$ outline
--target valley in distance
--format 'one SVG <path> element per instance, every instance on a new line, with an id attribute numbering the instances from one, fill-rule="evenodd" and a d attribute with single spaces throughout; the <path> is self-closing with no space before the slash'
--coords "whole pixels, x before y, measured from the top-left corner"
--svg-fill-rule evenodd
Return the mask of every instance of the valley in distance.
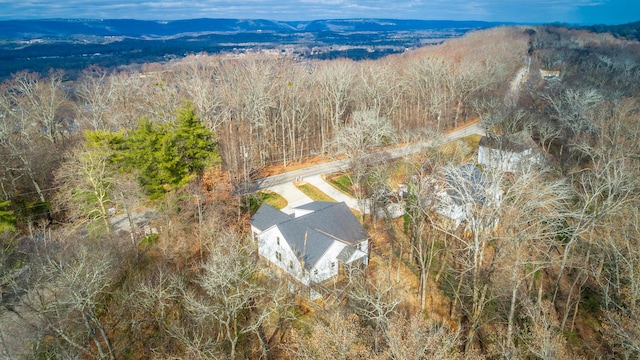
<path id="1" fill-rule="evenodd" d="M 381 20 L 332 20 L 305 22 L 220 19 L 180 21 L 90 20 L 0 21 L 0 343 L 1 359 L 452 359 L 639 359 L 640 355 L 640 63 L 639 22 L 613 26 L 511 25 L 476 22 Z"/>
<path id="2" fill-rule="evenodd" d="M 27 70 L 45 74 L 51 69 L 60 69 L 65 71 L 70 79 L 76 78 L 79 71 L 91 65 L 95 65 L 109 69 L 134 69 L 145 63 L 168 61 L 192 54 L 239 54 L 251 52 L 269 52 L 286 55 L 296 59 L 324 59 L 347 58 L 354 60 L 375 59 L 423 46 L 440 43 L 447 39 L 461 36 L 469 31 L 489 28 L 507 24 L 503 23 L 476 21 L 446 21 L 369 19 L 298 21 L 241 20 L 237 19 L 201 19 L 170 21 L 58 19 L 46 20 L 18 20 L 0 21 L 0 80 L 8 78 L 12 73 Z"/>

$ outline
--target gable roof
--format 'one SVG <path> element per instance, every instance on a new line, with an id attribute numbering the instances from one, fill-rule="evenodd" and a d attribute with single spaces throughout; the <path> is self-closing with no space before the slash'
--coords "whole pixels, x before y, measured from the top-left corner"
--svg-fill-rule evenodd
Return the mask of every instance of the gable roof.
<path id="1" fill-rule="evenodd" d="M 356 250 L 355 248 L 348 246 L 341 251 L 337 257 L 337 259 L 343 262 L 344 263 L 346 263 L 355 252 Z"/>
<path id="2" fill-rule="evenodd" d="M 314 201 L 300 206 L 298 206 L 294 209 L 306 210 L 315 211 L 324 209 L 324 208 L 332 206 L 338 203 L 333 202 L 323 201 L 322 201 Z"/>
<path id="3" fill-rule="evenodd" d="M 469 197 L 481 205 L 485 204 L 486 196 L 486 189 L 487 181 L 478 167 L 474 164 L 465 164 L 453 170 L 454 172 L 445 175 L 445 179 L 448 185 L 447 192 L 450 198 L 458 205 L 462 205 Z"/>
<path id="4" fill-rule="evenodd" d="M 311 228 L 324 233 L 338 240 L 350 245 L 354 245 L 368 238 L 369 236 L 362 225 L 344 202 L 333 203 L 309 214 L 297 218 Z"/>
<path id="5" fill-rule="evenodd" d="M 313 202 L 297 208 L 308 210 L 316 210 L 308 214 L 293 218 L 268 205 L 263 205 L 250 221 L 252 225 L 262 230 L 258 225 L 262 226 L 269 225 L 263 229 L 276 225 L 287 242 L 306 269 L 311 269 L 330 247 L 337 241 L 353 246 L 369 238 L 369 236 L 363 227 L 344 202 L 339 203 L 323 202 Z M 262 211 L 265 206 L 269 207 Z"/>
<path id="6" fill-rule="evenodd" d="M 292 217 L 271 206 L 267 204 L 263 204 L 252 218 L 250 224 L 255 227 L 261 231 L 263 231 L 274 225 L 291 219 Z"/>
<path id="7" fill-rule="evenodd" d="M 314 229 L 294 221 L 290 221 L 284 223 L 278 224 L 278 228 L 298 259 L 301 263 L 303 267 L 309 270 L 314 267 L 317 262 L 321 259 L 324 254 L 333 244 L 335 240 L 329 236 Z"/>

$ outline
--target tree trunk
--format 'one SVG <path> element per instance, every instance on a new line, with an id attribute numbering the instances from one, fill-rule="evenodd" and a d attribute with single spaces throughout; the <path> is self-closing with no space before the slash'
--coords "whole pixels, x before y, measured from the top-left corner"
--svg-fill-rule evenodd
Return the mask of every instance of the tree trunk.
<path id="1" fill-rule="evenodd" d="M 485 284 L 480 291 L 477 298 L 472 307 L 472 313 L 471 320 L 469 326 L 465 347 L 465 353 L 469 353 L 473 345 L 477 331 L 480 318 L 483 310 L 486 297 L 486 294 L 488 290 L 488 286 L 489 285 Z"/>
<path id="2" fill-rule="evenodd" d="M 517 281 L 518 283 L 517 276 L 517 272 L 514 268 L 513 273 L 514 275 L 511 280 L 517 282 L 513 286 L 512 291 L 510 307 L 508 318 L 507 339 L 507 347 L 510 351 L 513 347 L 513 339 L 514 323 L 516 303 L 517 296 L 518 290 Z"/>

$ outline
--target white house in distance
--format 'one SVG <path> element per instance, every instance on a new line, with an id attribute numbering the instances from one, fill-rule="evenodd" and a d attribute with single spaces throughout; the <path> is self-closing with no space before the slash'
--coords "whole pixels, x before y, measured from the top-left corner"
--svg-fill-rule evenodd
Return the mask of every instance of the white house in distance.
<path id="1" fill-rule="evenodd" d="M 469 214 L 474 206 L 484 206 L 486 201 L 489 187 L 486 179 L 478 168 L 473 164 L 466 164 L 457 168 L 453 167 L 445 169 L 444 178 L 445 188 L 440 191 L 438 195 L 439 200 L 435 211 L 440 214 L 456 221 L 456 226 L 463 222 L 468 221 Z"/>
<path id="2" fill-rule="evenodd" d="M 499 136 L 495 135 L 482 137 L 478 146 L 478 163 L 484 167 L 500 170 L 504 172 L 519 172 L 527 170 L 533 166 L 538 167 L 542 166 L 545 160 L 545 156 L 527 132 L 522 131 L 517 133 Z"/>
<path id="3" fill-rule="evenodd" d="M 540 73 L 541 77 L 545 80 L 551 80 L 558 79 L 560 76 L 560 71 L 555 70 L 546 70 L 540 69 Z"/>
<path id="4" fill-rule="evenodd" d="M 487 178 L 475 164 L 466 164 L 459 167 L 450 165 L 442 167 L 435 173 L 431 175 L 423 186 L 424 195 L 426 200 L 425 205 L 429 206 L 436 213 L 454 221 L 456 227 L 463 223 L 467 226 L 472 224 L 485 226 L 478 223 L 476 217 L 482 212 L 478 210 L 486 206 L 492 207 L 501 201 L 502 193 L 498 185 Z M 490 219 L 492 223 L 497 224 L 497 219 Z"/>
<path id="5" fill-rule="evenodd" d="M 308 287 L 320 283 L 337 276 L 341 267 L 345 265 L 368 265 L 369 250 L 369 235 L 345 203 L 337 203 L 316 201 L 294 208 L 294 215 L 288 215 L 267 204 L 263 204 L 251 220 L 251 229 L 258 244 L 259 254 L 284 271 L 300 283 Z M 311 298 L 316 298 L 320 295 L 312 290 Z"/>

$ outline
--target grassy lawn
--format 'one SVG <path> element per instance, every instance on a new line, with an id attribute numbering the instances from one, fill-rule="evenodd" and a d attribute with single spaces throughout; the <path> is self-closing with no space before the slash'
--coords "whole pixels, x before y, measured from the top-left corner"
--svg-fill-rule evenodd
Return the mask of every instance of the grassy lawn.
<path id="1" fill-rule="evenodd" d="M 408 180 L 414 175 L 418 167 L 418 164 L 422 163 L 422 159 L 412 158 L 414 159 L 399 159 L 389 165 L 389 181 L 388 185 L 393 189 L 397 187 L 399 183 L 406 184 Z"/>
<path id="2" fill-rule="evenodd" d="M 278 209 L 281 209 L 287 206 L 288 203 L 287 200 L 278 194 L 277 193 L 261 191 L 259 194 L 261 198 L 262 202 L 270 205 Z"/>
<path id="3" fill-rule="evenodd" d="M 443 144 L 438 147 L 438 151 L 443 155 L 451 159 L 456 159 L 465 158 L 464 162 L 465 161 L 470 161 L 468 158 L 473 155 L 474 151 L 478 149 L 478 144 L 482 136 L 477 134 L 473 134 L 462 138 L 456 141 Z"/>
<path id="4" fill-rule="evenodd" d="M 258 210 L 263 203 L 266 203 L 278 209 L 281 209 L 287 206 L 288 202 L 281 196 L 275 193 L 267 191 L 261 191 L 253 194 L 245 195 L 242 201 L 242 206 L 241 204 L 242 211 L 249 212 L 253 214 L 258 211 Z"/>
<path id="5" fill-rule="evenodd" d="M 304 183 L 295 186 L 310 198 L 315 201 L 323 201 L 336 202 L 336 200 L 330 197 L 323 192 L 315 186 L 308 184 Z"/>
<path id="6" fill-rule="evenodd" d="M 482 137 L 482 135 L 476 134 L 472 134 L 458 140 L 464 143 L 472 148 L 472 149 L 477 150 L 479 142 Z"/>
<path id="7" fill-rule="evenodd" d="M 332 176 L 327 179 L 329 184 L 330 184 L 337 189 L 342 192 L 349 196 L 354 197 L 354 195 L 351 187 L 352 185 L 351 179 L 348 176 L 343 174 L 344 175 L 340 175 Z"/>

